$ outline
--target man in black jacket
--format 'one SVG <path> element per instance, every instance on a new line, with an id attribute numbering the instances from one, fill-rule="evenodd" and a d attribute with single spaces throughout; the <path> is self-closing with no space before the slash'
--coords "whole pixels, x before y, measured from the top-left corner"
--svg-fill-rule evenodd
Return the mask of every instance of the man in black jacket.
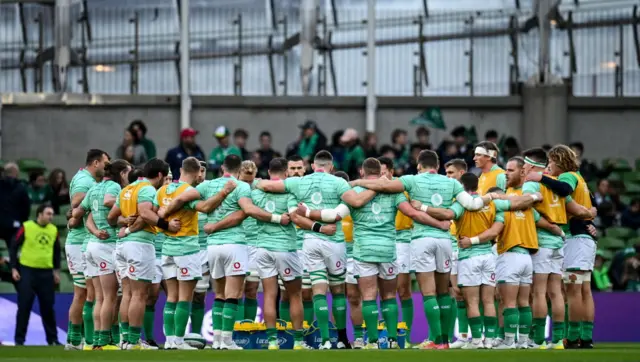
<path id="1" fill-rule="evenodd" d="M 9 163 L 5 165 L 3 177 L 0 178 L 0 238 L 6 241 L 8 246 L 13 236 L 23 223 L 29 219 L 31 208 L 31 202 L 25 184 L 18 179 L 19 169 L 15 163 Z"/>

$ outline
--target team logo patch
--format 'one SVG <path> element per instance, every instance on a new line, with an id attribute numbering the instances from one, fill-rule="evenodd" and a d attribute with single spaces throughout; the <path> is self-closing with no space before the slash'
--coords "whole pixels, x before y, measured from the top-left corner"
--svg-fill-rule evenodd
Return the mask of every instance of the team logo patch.
<path id="1" fill-rule="evenodd" d="M 311 200 L 313 204 L 318 205 L 321 203 L 322 203 L 323 199 L 322 195 L 320 192 L 316 192 L 311 195 Z"/>
<path id="2" fill-rule="evenodd" d="M 490 275 L 491 281 L 495 281 L 495 273 L 491 273 L 491 277 Z"/>
<path id="3" fill-rule="evenodd" d="M 438 206 L 442 205 L 443 201 L 443 197 L 439 194 L 438 193 L 434 193 L 431 197 L 431 201 L 432 205 L 437 207 Z"/>
<path id="4" fill-rule="evenodd" d="M 374 202 L 373 204 L 372 202 L 371 210 L 374 215 L 376 215 L 380 214 L 382 208 L 381 207 L 378 203 Z"/>
<path id="5" fill-rule="evenodd" d="M 188 269 L 186 268 L 181 268 L 181 271 L 182 275 L 187 275 L 188 273 Z"/>
<path id="6" fill-rule="evenodd" d="M 336 267 L 339 268 L 343 265 L 342 264 L 341 261 L 337 261 L 336 263 Z"/>
<path id="7" fill-rule="evenodd" d="M 271 201 L 267 201 L 265 205 L 265 210 L 268 212 L 273 213 L 275 210 L 275 202 Z"/>
<path id="8" fill-rule="evenodd" d="M 284 271 L 285 274 L 288 275 L 291 273 L 291 269 L 290 268 L 286 268 Z"/>
<path id="9" fill-rule="evenodd" d="M 105 263 L 107 262 L 100 262 L 100 268 L 102 269 L 106 269 L 107 264 Z"/>
<path id="10" fill-rule="evenodd" d="M 235 262 L 233 265 L 234 269 L 238 270 L 239 268 L 240 270 L 241 264 L 239 262 Z"/>
<path id="11" fill-rule="evenodd" d="M 446 260 L 444 264 L 445 264 L 445 267 L 449 267 L 450 263 L 450 260 Z"/>
<path id="12" fill-rule="evenodd" d="M 392 274 L 394 273 L 394 269 L 393 267 L 389 267 L 388 270 L 388 274 Z"/>

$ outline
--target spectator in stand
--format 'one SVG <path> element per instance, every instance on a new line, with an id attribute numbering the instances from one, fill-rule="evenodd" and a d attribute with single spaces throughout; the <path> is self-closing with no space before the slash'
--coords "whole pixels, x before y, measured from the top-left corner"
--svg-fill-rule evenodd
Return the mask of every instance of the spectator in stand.
<path id="1" fill-rule="evenodd" d="M 55 169 L 50 172 L 48 183 L 49 192 L 51 196 L 51 204 L 56 214 L 60 214 L 60 206 L 64 205 L 68 205 L 70 203 L 69 192 L 69 184 L 66 178 L 65 172 L 61 169 Z"/>
<path id="2" fill-rule="evenodd" d="M 417 162 L 418 156 L 423 149 L 421 147 L 418 143 L 411 145 L 411 149 L 410 151 L 411 155 L 409 163 L 409 166 L 404 170 L 404 174 L 409 175 L 414 175 L 418 173 L 417 164 Z"/>
<path id="3" fill-rule="evenodd" d="M 331 145 L 328 146 L 328 151 L 332 154 L 333 158 L 334 168 L 337 170 L 342 170 L 341 167 L 344 161 L 346 153 L 346 149 L 342 143 L 341 144 L 341 139 L 344 134 L 344 130 L 338 130 L 333 133 L 331 137 Z"/>
<path id="4" fill-rule="evenodd" d="M 575 152 L 578 158 L 580 165 L 579 172 L 587 182 L 600 178 L 604 178 L 608 177 L 612 170 L 609 166 L 605 169 L 601 171 L 595 163 L 583 158 L 584 150 L 584 146 L 582 142 L 575 142 L 570 144 L 571 149 Z"/>
<path id="5" fill-rule="evenodd" d="M 29 178 L 29 184 L 27 190 L 32 204 L 42 204 L 46 202 L 50 201 L 51 196 L 47 187 L 46 179 L 43 171 L 35 171 L 30 173 Z"/>
<path id="6" fill-rule="evenodd" d="M 625 261 L 624 266 L 624 271 L 622 277 L 622 285 L 624 286 L 624 290 L 631 292 L 640 292 L 640 244 L 638 244 L 628 253 L 631 254 Z"/>
<path id="7" fill-rule="evenodd" d="M 517 141 L 514 137 L 507 137 L 505 140 L 504 144 L 504 148 L 502 152 L 504 155 L 505 160 L 509 160 L 513 157 L 518 156 L 521 154 L 521 150 Z"/>
<path id="8" fill-rule="evenodd" d="M 230 144 L 229 135 L 230 137 L 230 132 L 226 126 L 220 126 L 214 131 L 214 136 L 218 142 L 218 146 L 212 149 L 209 157 L 209 161 L 210 169 L 217 173 L 224 161 L 225 157 L 232 154 L 237 156 L 242 157 L 241 150 L 234 146 Z M 175 178 L 175 172 L 174 174 L 174 180 Z"/>
<path id="9" fill-rule="evenodd" d="M 611 190 L 609 180 L 603 179 L 598 181 L 596 192 L 594 193 L 595 207 L 597 208 L 598 212 L 599 227 L 606 228 L 614 225 L 616 221 L 616 214 L 617 212 L 616 205 L 611 197 L 610 190 Z"/>
<path id="10" fill-rule="evenodd" d="M 117 158 L 126 160 L 132 164 L 137 166 L 145 163 L 148 159 L 145 149 L 139 142 L 138 134 L 129 129 L 125 129 L 123 140 L 121 144 L 117 149 L 115 153 L 116 157 Z"/>
<path id="11" fill-rule="evenodd" d="M 251 157 L 250 152 L 246 150 L 246 143 L 248 139 L 249 135 L 247 131 L 243 129 L 238 129 L 234 131 L 233 137 L 235 146 L 240 150 L 242 160 L 249 160 Z"/>
<path id="12" fill-rule="evenodd" d="M 541 148 L 546 152 L 550 152 L 548 151 L 551 150 L 552 146 L 548 144 L 543 144 Z"/>
<path id="13" fill-rule="evenodd" d="M 416 142 L 415 146 L 416 145 L 422 150 L 430 150 L 433 148 L 431 143 L 430 142 L 430 132 L 428 128 L 422 126 L 416 129 L 417 144 Z"/>
<path id="14" fill-rule="evenodd" d="M 602 250 L 598 250 L 596 255 L 593 272 L 593 283 L 591 284 L 592 290 L 606 292 L 611 292 L 613 286 L 610 280 L 608 275 L 609 271 L 609 266 L 607 263 L 610 258 L 607 254 L 611 252 L 606 252 Z"/>
<path id="15" fill-rule="evenodd" d="M 440 167 L 438 171 L 441 175 L 445 173 L 445 164 L 450 161 L 454 159 L 465 159 L 465 162 L 467 162 L 465 158 L 462 157 L 463 154 L 460 151 L 460 149 L 456 143 L 452 141 L 445 140 L 441 145 L 442 153 L 440 160 Z"/>
<path id="16" fill-rule="evenodd" d="M 258 174 L 261 175 L 260 178 L 268 179 L 268 174 L 269 164 L 272 159 L 278 157 L 282 156 L 272 148 L 272 138 L 271 134 L 267 131 L 263 131 L 260 135 L 259 139 L 260 143 L 260 148 L 256 152 L 260 159 L 260 163 L 255 164 L 258 165 Z"/>
<path id="17" fill-rule="evenodd" d="M 611 199 L 609 193 L 609 181 L 606 179 L 600 179 L 602 180 L 598 180 L 596 190 L 594 194 L 595 202 L 595 206 L 598 207 L 604 202 L 611 201 Z"/>
<path id="18" fill-rule="evenodd" d="M 392 160 L 395 159 L 395 151 L 393 147 L 389 145 L 386 144 L 382 146 L 381 145 L 380 152 L 381 157 L 386 157 L 392 159 Z"/>
<path id="19" fill-rule="evenodd" d="M 316 153 L 327 148 L 327 137 L 319 130 L 315 121 L 308 120 L 299 127 L 302 129 L 302 138 L 299 143 L 297 153 L 307 163 L 312 160 Z"/>
<path id="20" fill-rule="evenodd" d="M 147 128 L 144 122 L 140 120 L 134 120 L 130 125 L 130 129 L 132 133 L 136 135 L 139 142 L 143 147 L 146 153 L 147 159 L 155 158 L 157 155 L 156 147 L 153 141 L 147 138 L 146 139 L 147 132 Z"/>
<path id="21" fill-rule="evenodd" d="M 340 139 L 340 142 L 343 146 L 345 150 L 345 156 L 340 169 L 346 172 L 351 180 L 359 178 L 359 171 L 366 157 L 364 151 L 360 145 L 357 131 L 352 128 L 347 128 Z"/>
<path id="22" fill-rule="evenodd" d="M 188 157 L 196 157 L 198 160 L 205 161 L 205 155 L 203 151 L 196 142 L 195 138 L 198 133 L 199 132 L 192 128 L 186 128 L 181 131 L 180 136 L 180 144 L 172 149 L 168 150 L 166 155 L 165 160 L 169 165 L 174 180 L 178 180 L 180 176 L 180 170 L 183 160 Z"/>
<path id="23" fill-rule="evenodd" d="M 443 148 L 443 155 L 445 154 L 454 158 L 460 158 L 464 160 L 469 165 L 474 165 L 473 159 L 475 150 L 474 145 L 469 142 L 467 136 L 467 129 L 463 126 L 459 126 L 454 129 L 451 133 L 456 150 L 456 154 L 454 155 L 451 153 L 454 152 L 450 149 Z M 443 164 L 447 162 L 443 161 L 441 166 L 443 174 L 444 172 Z"/>
<path id="24" fill-rule="evenodd" d="M 640 229 L 640 199 L 634 198 L 631 202 L 629 206 L 622 212 L 621 217 L 621 226 L 630 228 L 636 230 Z"/>
<path id="25" fill-rule="evenodd" d="M 492 129 L 489 129 L 485 134 L 485 141 L 488 141 L 493 143 L 497 145 L 499 141 L 499 137 L 498 132 Z"/>
<path id="26" fill-rule="evenodd" d="M 7 163 L 4 168 L 4 174 L 0 181 L 0 238 L 6 241 L 10 241 L 21 226 L 23 222 L 28 221 L 31 210 L 31 202 L 25 185 L 18 179 L 19 171 L 17 164 L 13 163 Z"/>
<path id="27" fill-rule="evenodd" d="M 392 133 L 391 139 L 393 148 L 395 153 L 394 162 L 396 169 L 400 169 L 404 170 L 409 164 L 410 152 L 408 144 L 408 138 L 406 130 L 399 129 L 395 129 Z"/>
<path id="28" fill-rule="evenodd" d="M 366 132 L 365 134 L 363 150 L 364 150 L 366 159 L 367 158 L 377 158 L 379 155 L 377 147 L 377 137 L 375 133 L 371 132 Z"/>

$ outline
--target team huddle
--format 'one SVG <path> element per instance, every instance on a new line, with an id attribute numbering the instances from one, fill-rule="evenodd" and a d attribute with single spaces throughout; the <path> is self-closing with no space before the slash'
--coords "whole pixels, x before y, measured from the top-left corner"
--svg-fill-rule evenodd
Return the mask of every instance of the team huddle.
<path id="1" fill-rule="evenodd" d="M 140 171 L 122 160 L 110 161 L 105 151 L 89 150 L 85 166 L 72 179 L 70 189 L 72 207 L 65 253 L 74 283 L 74 299 L 69 311 L 68 350 L 138 350 L 159 349 L 153 334 L 154 312 L 160 289 L 167 295 L 163 311 L 164 349 L 195 350 L 188 338 L 201 335 L 208 289 L 214 290 L 212 349 L 239 350 L 232 336 L 236 321 L 256 318 L 258 285 L 263 284 L 263 311 L 269 350 L 278 350 L 277 316 L 293 325 L 294 350 L 313 349 L 304 342 L 304 324 L 316 321 L 322 339 L 318 349 L 378 349 L 378 329 L 362 326 L 377 326 L 380 314 L 386 325 L 389 348 L 399 348 L 397 322 L 405 322 L 410 337 L 414 311 L 410 275 L 414 272 L 428 323 L 428 340 L 413 344 L 408 337 L 403 348 L 436 349 L 545 349 L 592 348 L 594 309 L 590 280 L 596 253 L 594 219 L 596 215 L 586 183 L 578 172 L 578 158 L 568 146 L 558 145 L 547 153 L 537 147 L 509 160 L 504 170 L 497 165 L 497 145 L 485 141 L 476 145 L 474 162 L 482 172 L 479 177 L 468 171 L 464 160 L 452 160 L 446 164 L 446 176 L 438 174 L 439 158 L 433 151 L 423 150 L 417 158 L 418 174 L 393 177 L 394 162 L 386 157 L 366 159 L 361 168 L 361 178 L 350 182 L 345 172 L 333 172 L 333 155 L 320 150 L 312 162 L 313 173 L 305 175 L 305 163 L 300 157 L 276 158 L 269 163 L 269 180 L 256 179 L 256 165 L 231 154 L 224 159 L 221 178 L 205 180 L 206 164 L 190 156 L 183 160 L 179 180 L 173 181 L 167 163 L 153 158 Z M 337 343 L 330 340 L 331 321 L 337 330 Z M 552 331 L 547 341 L 546 318 L 551 317 Z M 347 334 L 347 323 L 353 323 L 353 340 Z M 460 338 L 453 341 L 456 319 Z M 328 306 L 327 291 L 332 293 L 332 306 Z"/>

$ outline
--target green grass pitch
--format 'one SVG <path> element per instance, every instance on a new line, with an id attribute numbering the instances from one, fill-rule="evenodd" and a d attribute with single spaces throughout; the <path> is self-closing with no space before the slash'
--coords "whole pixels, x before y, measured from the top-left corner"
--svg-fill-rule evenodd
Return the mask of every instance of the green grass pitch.
<path id="1" fill-rule="evenodd" d="M 556 361 L 565 362 L 640 361 L 640 344 L 602 344 L 597 345 L 595 350 L 568 350 L 560 351 L 526 350 L 501 351 L 485 350 L 474 351 L 454 350 L 443 351 L 399 350 L 358 351 L 354 350 L 308 351 L 295 351 L 285 350 L 277 351 L 257 350 L 235 351 L 215 351 L 211 350 L 193 351 L 65 351 L 60 347 L 0 347 L 0 362 L 49 362 L 53 361 L 68 362 L 104 361 L 109 362 L 140 362 L 169 360 L 195 362 L 199 361 L 234 362 L 326 362 L 329 358 L 330 362 L 352 362 L 356 360 L 365 360 L 369 362 L 388 362 L 394 359 L 398 362 L 459 362 L 505 362 L 509 361 L 524 362 L 551 362 Z"/>

